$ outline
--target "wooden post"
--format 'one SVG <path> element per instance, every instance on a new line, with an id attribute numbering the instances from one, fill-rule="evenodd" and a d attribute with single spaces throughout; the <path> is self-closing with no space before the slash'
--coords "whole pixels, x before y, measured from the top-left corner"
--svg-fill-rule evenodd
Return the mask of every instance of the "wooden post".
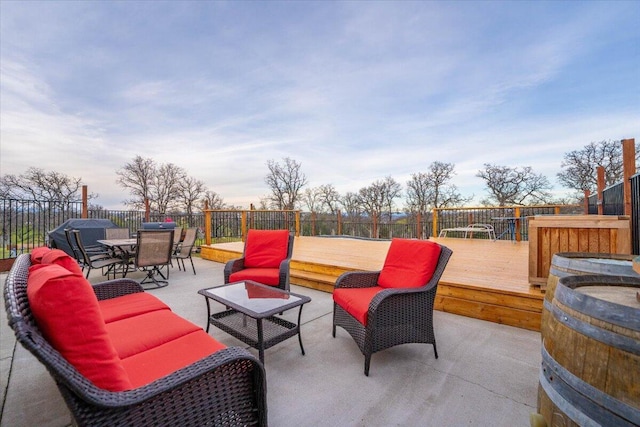
<path id="1" fill-rule="evenodd" d="M 88 188 L 85 184 L 82 187 L 82 209 L 81 218 L 85 219 L 88 218 Z"/>
<path id="2" fill-rule="evenodd" d="M 588 190 L 584 190 L 584 201 L 583 203 L 584 215 L 588 215 L 589 213 L 589 204 L 590 190 L 586 189 Z"/>
<path id="3" fill-rule="evenodd" d="M 316 214 L 315 212 L 311 212 L 311 235 L 314 236 L 316 235 Z"/>
<path id="4" fill-rule="evenodd" d="M 342 217 L 341 212 L 338 208 L 337 213 L 337 233 L 338 235 L 342 235 Z"/>
<path id="5" fill-rule="evenodd" d="M 370 237 L 374 238 L 378 238 L 377 227 L 378 226 L 377 221 L 377 216 L 375 211 L 373 211 L 372 214 L 372 234 Z"/>
<path id="6" fill-rule="evenodd" d="M 598 215 L 603 215 L 603 191 L 605 187 L 605 172 L 604 167 L 598 165 L 597 170 L 597 201 Z"/>
<path id="7" fill-rule="evenodd" d="M 433 207 L 432 212 L 432 233 L 433 237 L 437 237 L 438 235 L 438 209 Z"/>
<path id="8" fill-rule="evenodd" d="M 247 211 L 242 210 L 241 215 L 241 239 L 244 243 L 246 241 L 246 237 L 247 229 L 246 231 L 247 223 Z"/>
<path id="9" fill-rule="evenodd" d="M 515 213 L 514 215 L 516 219 L 515 220 L 515 237 L 517 242 L 519 242 L 522 240 L 520 222 L 520 217 L 521 213 L 520 211 L 520 207 L 515 207 Z"/>
<path id="10" fill-rule="evenodd" d="M 144 201 L 145 207 L 145 222 L 149 222 L 150 220 L 150 204 L 149 199 L 145 197 Z"/>
<path id="11" fill-rule="evenodd" d="M 624 209 L 624 215 L 631 216 L 632 212 L 631 197 L 631 177 L 636 173 L 635 153 L 635 139 L 622 139 L 623 161 L 623 187 Z"/>
<path id="12" fill-rule="evenodd" d="M 205 244 L 207 245 L 211 245 L 211 212 L 208 208 L 208 205 L 205 201 L 205 222 L 204 226 L 205 240 Z"/>

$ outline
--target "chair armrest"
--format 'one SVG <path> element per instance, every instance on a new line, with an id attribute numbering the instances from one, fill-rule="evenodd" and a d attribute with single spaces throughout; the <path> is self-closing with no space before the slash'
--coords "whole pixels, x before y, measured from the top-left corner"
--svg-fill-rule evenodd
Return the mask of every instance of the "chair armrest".
<path id="1" fill-rule="evenodd" d="M 224 271 L 224 279 L 225 283 L 229 283 L 229 279 L 230 275 L 240 270 L 244 269 L 244 257 L 240 257 L 242 258 L 238 258 L 230 260 L 225 264 Z"/>
<path id="2" fill-rule="evenodd" d="M 280 288 L 289 292 L 290 288 L 290 265 L 291 259 L 287 258 L 280 263 L 279 270 L 279 280 Z"/>
<path id="3" fill-rule="evenodd" d="M 104 300 L 139 292 L 144 292 L 144 290 L 140 284 L 136 281 L 131 279 L 116 279 L 99 283 L 92 285 L 93 288 L 98 300 Z"/>
<path id="4" fill-rule="evenodd" d="M 336 281 L 335 288 L 361 288 L 377 286 L 377 281 L 381 271 L 355 271 L 353 272 L 347 272 L 340 275 Z"/>

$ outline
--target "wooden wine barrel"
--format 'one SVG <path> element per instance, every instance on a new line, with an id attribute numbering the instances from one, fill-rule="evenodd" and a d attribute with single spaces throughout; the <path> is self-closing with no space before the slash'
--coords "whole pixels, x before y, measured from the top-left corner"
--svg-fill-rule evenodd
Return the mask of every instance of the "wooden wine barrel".
<path id="1" fill-rule="evenodd" d="M 558 282 L 550 311 L 548 328 L 542 344 L 542 364 L 538 397 L 538 412 L 542 414 L 549 426 L 587 426 L 591 425 L 618 426 L 640 426 L 640 304 L 635 297 L 640 287 L 640 278 L 620 276 L 602 276 L 584 275 L 563 277 Z"/>
<path id="2" fill-rule="evenodd" d="M 633 255 L 598 253 L 566 252 L 553 254 L 551 265 L 550 265 L 545 296 L 541 318 L 541 335 L 543 339 L 546 334 L 549 312 L 554 296 L 555 290 L 559 279 L 565 277 L 576 275 L 605 275 L 631 277 L 640 278 L 640 275 L 633 268 Z"/>

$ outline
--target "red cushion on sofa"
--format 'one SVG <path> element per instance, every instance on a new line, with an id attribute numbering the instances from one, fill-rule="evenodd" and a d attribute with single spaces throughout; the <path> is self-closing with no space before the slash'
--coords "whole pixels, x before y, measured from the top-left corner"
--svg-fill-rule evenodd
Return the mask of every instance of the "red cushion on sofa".
<path id="1" fill-rule="evenodd" d="M 178 316 L 169 310 L 159 310 L 123 319 L 106 324 L 106 329 L 113 345 L 121 359 L 126 358 L 161 345 L 180 337 L 202 329 L 193 323 Z"/>
<path id="2" fill-rule="evenodd" d="M 378 283 L 381 287 L 390 288 L 407 288 L 424 286 L 431 278 L 434 272 L 438 262 L 441 249 L 439 244 L 426 240 L 404 239 L 392 239 L 382 270 L 379 276 Z"/>
<path id="3" fill-rule="evenodd" d="M 287 258 L 289 235 L 289 230 L 258 230 L 252 229 L 248 232 L 244 255 L 245 259 L 244 264 L 246 268 L 256 267 L 267 268 L 277 268 L 283 260 Z"/>
<path id="4" fill-rule="evenodd" d="M 45 246 L 41 246 L 43 247 L 37 247 L 33 249 L 32 250 L 30 254 L 31 262 L 33 264 L 38 264 L 41 262 L 41 258 L 47 253 L 51 251 L 51 249 Z"/>
<path id="5" fill-rule="evenodd" d="M 274 286 L 279 285 L 279 268 L 246 268 L 230 275 L 229 280 L 231 282 L 236 282 L 246 280 L 252 280 L 262 284 Z"/>
<path id="6" fill-rule="evenodd" d="M 29 303 L 35 319 L 43 334 L 53 347 L 83 375 L 98 387 L 112 391 L 121 391 L 131 389 L 132 387 L 125 370 L 108 336 L 95 293 L 87 280 L 80 275 L 73 274 L 61 266 L 52 264 L 31 271 L 28 279 L 27 292 Z"/>
<path id="7" fill-rule="evenodd" d="M 170 310 L 170 307 L 155 296 L 149 293 L 143 292 L 138 292 L 104 300 L 99 300 L 99 304 L 102 314 L 103 320 L 108 323 L 126 318 L 131 317 L 150 312 L 160 310 Z"/>
<path id="8" fill-rule="evenodd" d="M 374 296 L 381 291 L 385 289 L 381 287 L 377 286 L 376 287 L 356 288 L 338 288 L 333 291 L 333 300 L 341 307 L 355 318 L 366 327 L 368 319 L 368 311 L 370 303 Z"/>
<path id="9" fill-rule="evenodd" d="M 122 361 L 134 388 L 140 387 L 172 373 L 214 353 L 226 347 L 211 337 L 202 329 L 162 345 L 127 358 Z"/>
<path id="10" fill-rule="evenodd" d="M 54 264 L 59 265 L 63 267 L 72 273 L 76 274 L 83 275 L 82 270 L 76 260 L 70 256 L 65 252 L 59 249 L 54 249 L 43 255 L 40 263 L 45 264 Z"/>

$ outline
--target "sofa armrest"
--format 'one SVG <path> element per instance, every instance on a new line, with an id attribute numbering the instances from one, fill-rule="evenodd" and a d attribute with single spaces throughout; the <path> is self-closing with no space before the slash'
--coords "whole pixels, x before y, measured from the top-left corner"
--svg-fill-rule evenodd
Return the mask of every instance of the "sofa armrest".
<path id="1" fill-rule="evenodd" d="M 140 284 L 136 281 L 131 279 L 115 279 L 92 285 L 98 299 L 101 300 L 109 299 L 139 292 L 144 292 L 144 290 Z"/>

